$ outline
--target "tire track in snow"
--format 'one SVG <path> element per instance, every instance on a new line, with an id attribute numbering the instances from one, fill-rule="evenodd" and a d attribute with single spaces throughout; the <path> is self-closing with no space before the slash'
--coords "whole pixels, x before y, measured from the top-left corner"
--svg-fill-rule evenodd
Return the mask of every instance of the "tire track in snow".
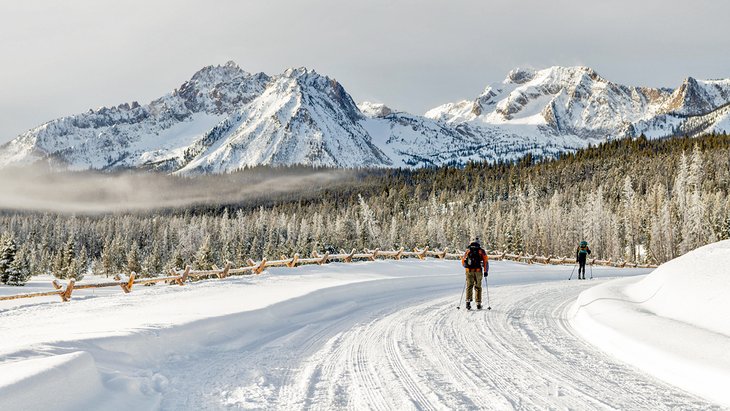
<path id="1" fill-rule="evenodd" d="M 362 392 L 354 402 L 348 402 L 348 408 L 399 409 L 449 409 L 460 408 L 538 410 L 549 409 L 707 409 L 713 407 L 702 400 L 673 388 L 607 356 L 576 337 L 570 328 L 565 314 L 572 299 L 591 283 L 566 283 L 562 282 L 492 288 L 493 301 L 498 301 L 493 310 L 468 312 L 453 310 L 452 298 L 442 298 L 402 309 L 343 333 L 340 343 L 354 345 L 350 351 L 332 351 L 317 357 L 321 360 L 357 364 L 352 374 L 324 372 L 317 376 L 319 385 L 336 379 L 341 384 L 359 387 L 373 392 Z M 317 405 L 322 408 L 337 407 L 330 399 Z M 279 402 L 278 407 L 286 408 L 286 402 Z"/>
<path id="2" fill-rule="evenodd" d="M 161 409 L 373 409 L 425 410 L 478 409 L 508 410 L 581 409 L 713 409 L 712 405 L 661 382 L 611 358 L 576 337 L 564 315 L 569 304 L 590 282 L 561 282 L 493 287 L 491 291 L 493 311 L 458 311 L 453 308 L 461 290 L 453 294 L 454 276 L 444 278 L 383 281 L 359 284 L 356 288 L 326 290 L 270 309 L 277 314 L 257 322 L 262 313 L 252 313 L 240 320 L 252 328 L 249 334 L 235 334 L 242 340 L 229 342 L 223 347 L 207 347 L 163 366 L 162 372 L 170 377 L 172 390 L 165 394 Z"/>

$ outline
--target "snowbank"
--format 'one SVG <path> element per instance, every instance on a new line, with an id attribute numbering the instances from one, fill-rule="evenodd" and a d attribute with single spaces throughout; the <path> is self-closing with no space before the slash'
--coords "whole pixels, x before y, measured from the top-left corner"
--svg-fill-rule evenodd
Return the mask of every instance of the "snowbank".
<path id="1" fill-rule="evenodd" d="M 726 335 L 730 338 L 730 239 L 703 247 L 665 264 L 641 281 L 626 288 L 625 293 L 631 300 L 643 302 L 642 307 L 660 316 L 674 319 Z"/>
<path id="2" fill-rule="evenodd" d="M 0 392 L 2 409 L 13 410 L 70 410 L 91 409 L 103 402 L 106 409 L 123 408 L 125 404 L 143 405 L 128 396 L 124 399 L 111 397 L 103 385 L 101 376 L 92 356 L 86 352 L 74 352 L 72 353 L 12 362 L 3 365 L 0 375 Z"/>
<path id="3" fill-rule="evenodd" d="M 730 303 L 730 239 L 703 247 L 662 265 L 646 277 L 615 280 L 584 291 L 570 311 L 571 322 L 578 333 L 588 341 L 613 355 L 679 387 L 730 407 Z"/>

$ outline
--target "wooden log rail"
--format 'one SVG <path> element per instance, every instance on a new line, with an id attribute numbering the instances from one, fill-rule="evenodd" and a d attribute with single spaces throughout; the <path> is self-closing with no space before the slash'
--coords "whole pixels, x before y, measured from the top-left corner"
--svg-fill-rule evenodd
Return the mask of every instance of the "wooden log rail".
<path id="1" fill-rule="evenodd" d="M 421 249 L 416 248 L 409 252 L 404 249 L 385 251 L 379 249 L 365 250 L 359 254 L 354 248 L 348 253 L 343 250 L 336 254 L 314 252 L 311 257 L 302 258 L 297 254 L 290 258 L 283 256 L 278 260 L 269 260 L 265 258 L 258 262 L 248 259 L 247 266 L 232 268 L 232 262 L 226 262 L 221 269 L 214 264 L 210 270 L 192 270 L 189 265 L 183 270 L 171 270 L 169 276 L 139 279 L 133 271 L 126 279 L 117 274 L 111 282 L 88 284 L 76 284 L 73 278 L 63 285 L 57 280 L 52 281 L 53 291 L 29 293 L 5 296 L 0 296 L 0 301 L 58 295 L 63 302 L 70 302 L 73 290 L 112 287 L 120 287 L 124 293 L 131 293 L 135 285 L 147 285 L 159 283 L 183 285 L 190 280 L 213 278 L 221 279 L 234 275 L 259 275 L 268 267 L 295 267 L 308 264 L 324 264 L 334 261 L 349 263 L 355 261 L 374 261 L 378 259 L 388 259 L 417 258 L 423 260 L 427 257 L 433 257 L 439 259 L 460 260 L 464 252 L 449 253 L 448 249 L 440 250 L 430 250 L 428 246 Z M 562 265 L 575 263 L 575 258 L 496 252 L 488 252 L 489 259 L 498 261 L 503 260 L 515 261 L 530 264 Z M 602 260 L 593 258 L 587 260 L 587 264 L 622 268 L 626 267 L 639 268 L 657 268 L 653 265 L 622 261 Z"/>

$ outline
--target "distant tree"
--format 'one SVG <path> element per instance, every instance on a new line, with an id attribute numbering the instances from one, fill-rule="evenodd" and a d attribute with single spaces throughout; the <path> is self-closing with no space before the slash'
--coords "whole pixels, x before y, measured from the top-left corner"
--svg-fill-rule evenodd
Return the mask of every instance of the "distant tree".
<path id="1" fill-rule="evenodd" d="M 166 271 L 175 270 L 180 270 L 185 268 L 186 263 L 180 251 L 176 249 L 173 254 L 171 259 L 169 260 L 165 266 Z"/>
<path id="2" fill-rule="evenodd" d="M 141 272 L 142 276 L 147 277 L 153 277 L 157 275 L 162 272 L 163 268 L 163 264 L 161 259 L 160 252 L 159 248 L 155 245 L 145 258 L 142 264 Z"/>
<path id="3" fill-rule="evenodd" d="M 139 251 L 139 247 L 137 243 L 133 243 L 130 247 L 127 255 L 126 270 L 127 274 L 131 275 L 131 273 L 141 274 L 142 268 L 140 262 Z"/>
<path id="4" fill-rule="evenodd" d="M 5 234 L 0 240 L 0 282 L 7 285 L 13 272 L 11 268 L 15 260 L 17 249 L 13 236 L 9 234 Z"/>
<path id="5" fill-rule="evenodd" d="M 63 273 L 63 278 L 72 278 L 76 279 L 80 274 L 79 272 L 80 268 L 78 265 L 77 257 L 75 249 L 75 238 L 72 234 L 68 239 L 65 247 L 63 253 L 61 270 Z"/>
<path id="6" fill-rule="evenodd" d="M 363 195 L 358 195 L 358 201 L 360 209 L 360 216 L 362 224 L 364 228 L 363 232 L 366 234 L 365 238 L 368 244 L 375 244 L 379 240 L 380 234 L 380 228 L 376 219 L 373 211 L 362 196 Z"/>
<path id="7" fill-rule="evenodd" d="M 208 270 L 212 269 L 213 262 L 213 255 L 210 244 L 210 238 L 208 235 L 205 239 L 198 250 L 196 254 L 195 263 L 197 269 L 204 270 Z"/>
<path id="8" fill-rule="evenodd" d="M 52 269 L 52 273 L 55 277 L 59 279 L 63 279 L 67 278 L 66 267 L 64 257 L 64 252 L 65 251 L 61 250 L 53 253 L 51 269 Z"/>
<path id="9" fill-rule="evenodd" d="M 111 242 L 109 242 L 104 245 L 103 251 L 101 253 L 101 269 L 103 274 L 108 277 L 115 273 L 115 269 L 114 256 Z"/>
<path id="10" fill-rule="evenodd" d="M 6 284 L 16 286 L 23 286 L 29 280 L 31 275 L 29 265 L 29 260 L 26 254 L 21 249 L 10 264 L 7 271 L 8 280 Z"/>
<path id="11" fill-rule="evenodd" d="M 85 245 L 82 245 L 80 250 L 76 258 L 76 264 L 78 267 L 80 274 L 84 274 L 88 271 L 89 267 L 89 261 L 87 249 Z M 77 280 L 81 280 L 78 277 Z"/>

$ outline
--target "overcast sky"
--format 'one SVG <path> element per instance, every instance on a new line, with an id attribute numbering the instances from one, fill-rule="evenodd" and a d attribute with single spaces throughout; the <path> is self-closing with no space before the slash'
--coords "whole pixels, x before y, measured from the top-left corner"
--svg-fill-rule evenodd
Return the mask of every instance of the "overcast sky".
<path id="1" fill-rule="evenodd" d="M 500 80 L 515 66 L 588 65 L 610 80 L 632 85 L 675 87 L 688 75 L 700 78 L 730 77 L 729 1 L 619 0 L 270 0 L 62 0 L 0 0 L 0 143 L 53 118 L 85 111 L 90 108 L 137 100 L 142 104 L 173 90 L 203 66 L 234 60 L 246 71 L 275 74 L 293 66 L 308 66 L 339 80 L 357 101 L 371 100 L 419 114 L 439 104 L 477 96 L 486 84 Z"/>

